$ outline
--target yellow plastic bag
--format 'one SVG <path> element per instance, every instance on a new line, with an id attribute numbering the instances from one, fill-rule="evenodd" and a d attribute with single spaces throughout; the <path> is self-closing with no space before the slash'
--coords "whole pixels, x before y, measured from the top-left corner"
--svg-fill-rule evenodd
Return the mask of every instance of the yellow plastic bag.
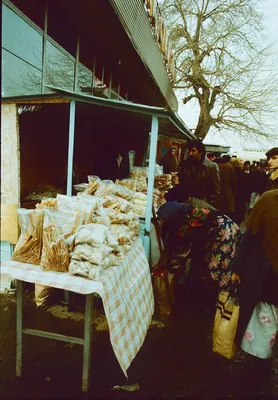
<path id="1" fill-rule="evenodd" d="M 234 355 L 236 350 L 235 339 L 239 315 L 239 307 L 238 300 L 235 296 L 234 291 L 224 292 L 220 293 L 218 300 L 213 329 L 213 351 L 229 359 L 231 359 Z"/>

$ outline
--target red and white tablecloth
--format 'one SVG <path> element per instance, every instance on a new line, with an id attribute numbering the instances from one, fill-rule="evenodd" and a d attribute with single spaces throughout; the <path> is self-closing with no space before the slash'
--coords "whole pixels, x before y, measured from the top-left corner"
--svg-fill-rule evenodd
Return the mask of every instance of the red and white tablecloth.
<path id="1" fill-rule="evenodd" d="M 121 265 L 117 267 L 112 267 L 104 270 L 99 282 L 65 273 L 45 271 L 40 266 L 12 261 L 8 261 L 1 263 L 1 273 L 23 281 L 39 284 L 83 294 L 97 293 L 101 296 L 103 303 L 109 327 L 111 343 L 115 354 L 124 373 L 127 377 L 127 370 L 143 343 L 154 312 L 154 300 L 149 265 L 140 239 L 138 239 L 129 251 Z"/>

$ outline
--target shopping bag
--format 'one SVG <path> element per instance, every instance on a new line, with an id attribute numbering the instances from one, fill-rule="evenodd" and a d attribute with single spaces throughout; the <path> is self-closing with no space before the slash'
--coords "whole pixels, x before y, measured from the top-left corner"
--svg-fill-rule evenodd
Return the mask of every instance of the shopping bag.
<path id="1" fill-rule="evenodd" d="M 163 315 L 171 314 L 175 301 L 175 295 L 174 297 L 175 287 L 175 274 L 166 270 L 160 270 L 152 273 L 152 279 L 154 296 L 155 306 L 155 311 Z"/>
<path id="2" fill-rule="evenodd" d="M 237 327 L 239 315 L 239 306 L 238 299 L 236 295 L 236 287 L 232 287 L 231 292 L 221 292 L 218 299 L 217 304 L 214 322 L 212 339 L 213 337 L 213 351 L 229 359 L 230 359 L 234 356 L 236 349 L 235 338 Z"/>
<path id="3" fill-rule="evenodd" d="M 278 306 L 277 306 L 263 302 L 258 302 L 254 309 L 241 343 L 241 348 L 247 353 L 260 358 L 264 359 L 271 358 L 273 350 L 276 340 L 278 340 L 277 331 L 278 333 Z"/>

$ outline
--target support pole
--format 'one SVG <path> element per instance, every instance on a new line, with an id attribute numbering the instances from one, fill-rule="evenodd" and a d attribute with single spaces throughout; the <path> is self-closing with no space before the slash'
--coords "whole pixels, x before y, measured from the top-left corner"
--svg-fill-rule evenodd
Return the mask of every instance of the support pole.
<path id="1" fill-rule="evenodd" d="M 82 392 L 88 392 L 89 388 L 90 376 L 91 358 L 92 346 L 92 315 L 94 298 L 94 294 L 87 294 L 86 297 L 85 312 L 84 335 L 83 359 L 82 378 Z"/>
<path id="2" fill-rule="evenodd" d="M 47 40 L 48 19 L 48 0 L 45 0 L 44 20 L 44 24 L 43 41 L 43 49 L 42 68 L 42 81 L 41 86 L 42 94 L 46 93 L 45 92 L 45 86 L 46 68 L 46 64 L 47 60 L 46 56 Z"/>
<path id="3" fill-rule="evenodd" d="M 22 375 L 22 310 L 23 282 L 19 280 L 17 280 L 17 287 L 16 294 L 17 298 L 16 315 L 16 376 L 19 377 Z"/>
<path id="4" fill-rule="evenodd" d="M 78 77 L 79 65 L 80 47 L 80 38 L 79 33 L 77 38 L 76 53 L 75 63 L 74 78 L 74 86 L 73 91 L 76 92 L 77 92 L 78 84 Z"/>
<path id="5" fill-rule="evenodd" d="M 158 125 L 159 125 L 157 116 L 152 116 L 152 120 L 150 136 L 150 146 L 149 163 L 148 180 L 148 184 L 147 201 L 145 222 L 144 241 L 144 247 L 146 255 L 149 260 L 150 238 L 150 231 L 152 211 L 153 198 L 154 184 L 154 178 L 156 158 L 157 149 L 158 131 Z"/>
<path id="6" fill-rule="evenodd" d="M 75 101 L 72 100 L 70 103 L 70 112 L 69 131 L 69 135 L 68 156 L 68 161 L 67 182 L 67 195 L 70 196 L 72 195 L 72 184 L 73 164 L 73 160 L 74 144 L 74 140 L 75 120 L 75 115 L 76 105 Z"/>

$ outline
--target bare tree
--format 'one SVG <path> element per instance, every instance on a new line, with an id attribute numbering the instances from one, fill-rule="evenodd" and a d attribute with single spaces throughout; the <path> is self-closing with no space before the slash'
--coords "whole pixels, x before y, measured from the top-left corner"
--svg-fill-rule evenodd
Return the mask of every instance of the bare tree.
<path id="1" fill-rule="evenodd" d="M 177 76 L 174 88 L 183 92 L 183 104 L 196 100 L 199 106 L 199 115 L 195 135 L 203 140 L 212 127 L 225 131 L 232 131 L 244 136 L 262 136 L 271 137 L 274 133 L 274 127 L 267 123 L 274 118 L 278 102 L 277 79 L 274 75 L 274 69 L 271 63 L 271 45 L 265 45 L 262 21 L 262 16 L 256 7 L 258 0 L 164 0 L 160 7 L 170 34 L 170 39 L 175 53 Z M 258 2 L 263 6 L 263 0 Z"/>

